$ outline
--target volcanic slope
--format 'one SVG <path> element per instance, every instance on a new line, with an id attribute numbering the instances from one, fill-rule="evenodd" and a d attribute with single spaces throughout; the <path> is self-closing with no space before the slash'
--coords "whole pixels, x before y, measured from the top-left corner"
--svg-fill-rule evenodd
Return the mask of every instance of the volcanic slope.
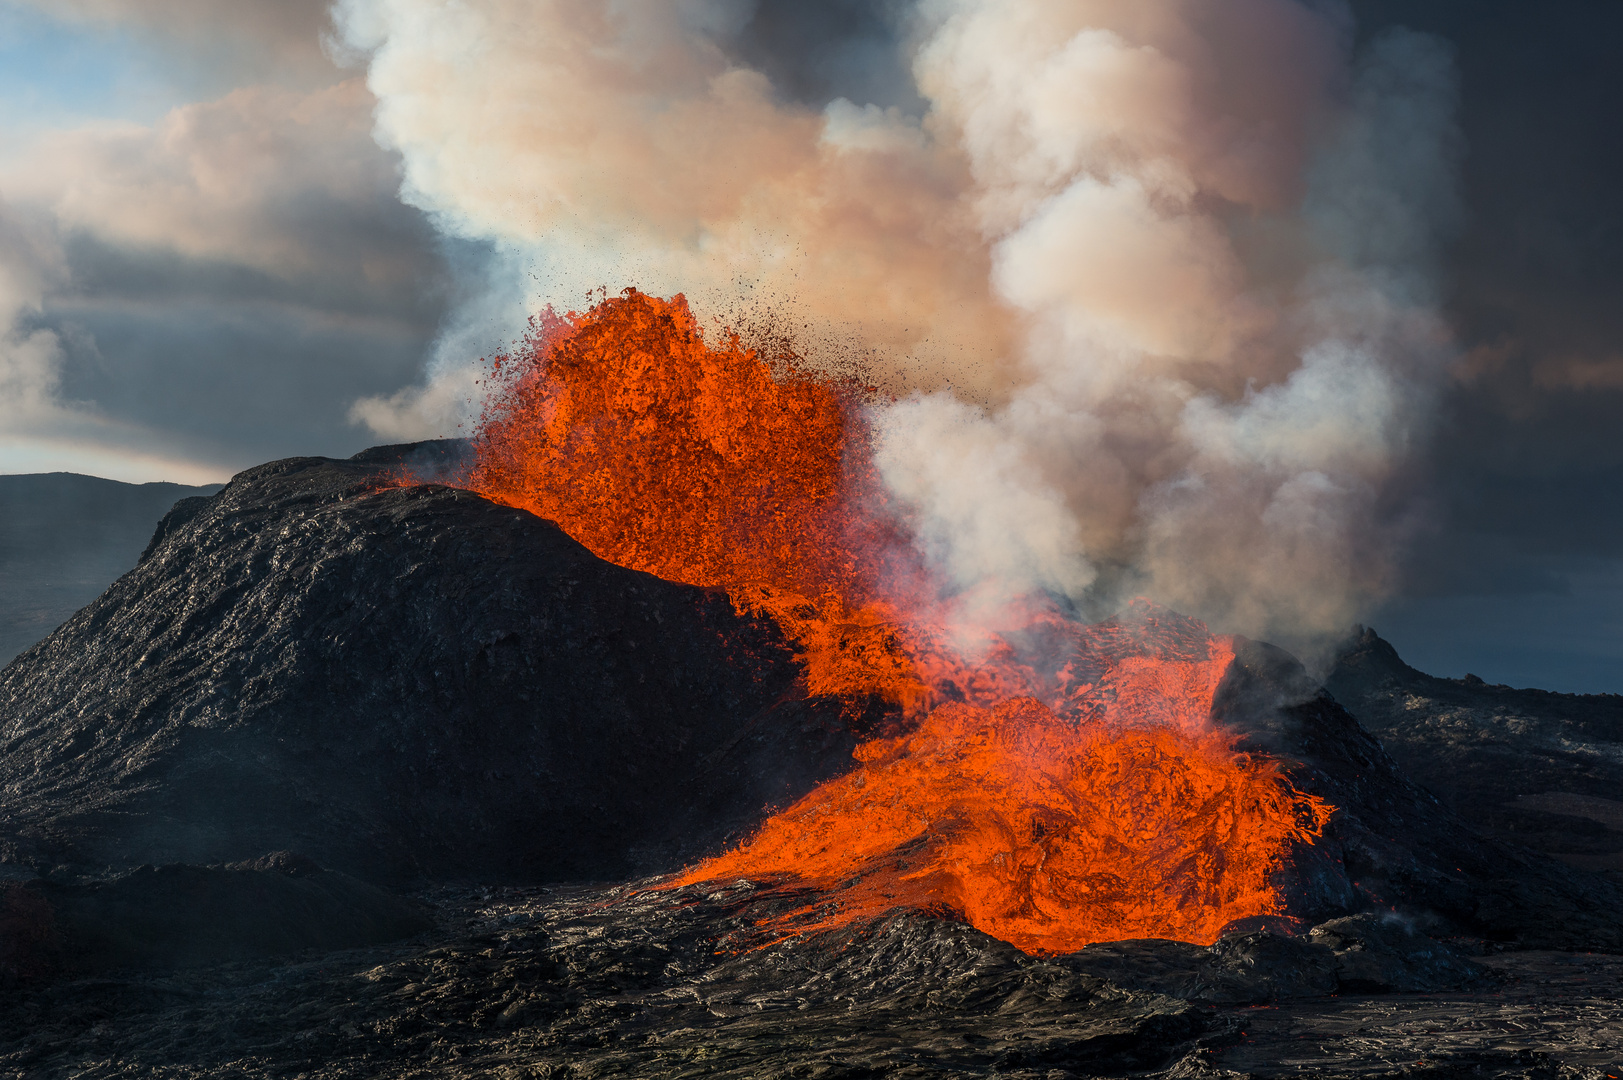
<path id="1" fill-rule="evenodd" d="M 1373 733 L 1402 768 L 1474 827 L 1493 837 L 1545 852 L 1573 865 L 1623 874 L 1623 694 L 1575 695 L 1489 684 L 1474 676 L 1456 679 L 1434 677 L 1408 666 L 1389 643 L 1367 628 L 1351 641 L 1326 681 L 1327 688 Z"/>
<path id="2" fill-rule="evenodd" d="M 163 519 L 141 563 L 48 639 L 22 654 L 0 676 L 0 862 L 88 867 L 235 862 L 290 848 L 327 867 L 378 881 L 488 874 L 512 881 L 610 876 L 680 864 L 690 845 L 713 844 L 769 804 L 793 799 L 848 760 L 853 742 L 833 708 L 796 698 L 797 667 L 772 624 L 738 617 L 725 596 L 603 563 L 549 522 L 451 487 L 390 483 L 409 457 L 417 474 L 450 461 L 459 443 L 369 451 L 348 461 L 294 458 L 243 471 L 215 497 L 183 500 Z"/>
<path id="3" fill-rule="evenodd" d="M 1329 692 L 1313 683 L 1297 660 L 1275 646 L 1239 639 L 1234 662 L 1213 699 L 1213 720 L 1233 733 L 1237 750 L 1266 754 L 1281 761 L 1286 776 L 1300 789 L 1320 796 L 1339 809 L 1316 844 L 1298 847 L 1279 879 L 1288 909 L 1318 920 L 1341 910 L 1394 911 L 1436 934 L 1465 934 L 1524 947 L 1623 951 L 1623 884 L 1614 876 L 1574 867 L 1540 852 L 1480 831 L 1405 772 L 1403 765 Z"/>

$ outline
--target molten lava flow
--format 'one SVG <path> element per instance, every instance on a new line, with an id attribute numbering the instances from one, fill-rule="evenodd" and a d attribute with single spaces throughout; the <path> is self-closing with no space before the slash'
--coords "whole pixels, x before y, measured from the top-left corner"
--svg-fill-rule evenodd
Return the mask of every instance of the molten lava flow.
<path id="1" fill-rule="evenodd" d="M 764 927 L 782 934 L 841 926 L 903 906 L 954 913 L 973 926 L 1031 953 L 1070 952 L 1092 942 L 1152 936 L 1211 944 L 1225 923 L 1280 911 L 1272 877 L 1290 843 L 1316 837 L 1328 818 L 1328 806 L 1289 787 L 1274 765 L 1231 752 L 1226 738 L 1208 728 L 1212 694 L 1233 656 L 1226 644 L 1215 640 L 1204 662 L 1127 657 L 1088 695 L 1095 717 L 1082 723 L 1062 718 L 1032 697 L 1011 698 L 990 709 L 955 703 L 936 708 L 911 735 L 865 743 L 856 750 L 859 766 L 770 818 L 750 841 L 683 874 L 674 885 L 747 877 L 814 887 L 822 897 Z"/>
<path id="2" fill-rule="evenodd" d="M 906 532 L 885 510 L 855 389 L 812 376 L 788 351 L 766 358 L 731 335 L 709 345 L 681 297 L 666 301 L 629 290 L 583 313 L 541 318 L 515 354 L 496 358 L 497 388 L 476 439 L 470 488 L 553 520 L 603 559 L 679 581 L 727 590 L 740 610 L 767 612 L 800 648 L 809 693 L 860 703 L 875 695 L 901 708 L 914 730 L 858 746 L 856 767 L 767 821 L 749 843 L 698 866 L 672 884 L 761 875 L 816 889 L 822 898 L 767 927 L 784 931 L 836 926 L 900 905 L 948 911 L 1033 953 L 1070 950 L 1092 942 L 1150 935 L 1209 943 L 1228 921 L 1279 910 L 1271 877 L 1291 843 L 1315 836 L 1330 808 L 1290 787 L 1272 764 L 1237 754 L 1210 725 L 1212 697 L 1232 658 L 1231 647 L 1192 620 L 1142 606 L 1090 628 L 1038 604 L 1024 626 L 974 637 L 926 603 Z"/>

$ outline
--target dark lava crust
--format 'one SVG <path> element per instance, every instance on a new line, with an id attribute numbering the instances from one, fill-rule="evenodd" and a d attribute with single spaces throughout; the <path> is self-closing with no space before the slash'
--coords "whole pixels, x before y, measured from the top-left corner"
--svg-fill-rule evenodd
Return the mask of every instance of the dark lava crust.
<path id="1" fill-rule="evenodd" d="M 1472 958 L 1372 915 L 1331 923 L 1304 939 L 1249 933 L 1204 949 L 1173 942 L 1119 942 L 1063 957 L 1033 958 L 968 927 L 912 913 L 751 951 L 737 948 L 786 898 L 745 882 L 662 894 L 625 886 L 435 888 L 414 898 L 435 913 L 436 930 L 403 944 L 167 971 L 131 970 L 56 984 L 25 998 L 0 999 L 0 1076 L 44 1080 L 72 1077 L 501 1077 L 582 1080 L 619 1077 L 858 1078 L 1067 1080 L 1094 1076 L 1355 1078 L 1601 1080 L 1623 1056 L 1623 957 L 1523 952 Z"/>
<path id="2" fill-rule="evenodd" d="M 290 848 L 328 867 L 381 882 L 492 873 L 512 882 L 609 876 L 670 866 L 756 818 L 763 804 L 790 801 L 847 763 L 853 742 L 834 704 L 803 701 L 792 657 L 773 626 L 738 617 L 725 597 L 602 562 L 551 523 L 447 486 L 386 486 L 390 453 L 374 451 L 350 461 L 297 458 L 246 470 L 213 498 L 183 500 L 162 522 L 143 560 L 96 601 L 0 674 L 0 862 L 87 867 L 234 862 Z"/>
<path id="3" fill-rule="evenodd" d="M 1358 910 L 1394 911 L 1435 933 L 1469 935 L 1530 948 L 1623 950 L 1623 880 L 1574 867 L 1472 827 L 1432 791 L 1415 783 L 1374 736 L 1328 693 L 1308 680 L 1300 664 L 1280 649 L 1258 642 L 1243 642 L 1213 701 L 1214 719 L 1238 735 L 1237 747 L 1281 759 L 1292 782 L 1338 808 L 1320 843 L 1299 849 L 1281 881 L 1294 911 L 1312 920 Z M 1514 798 L 1513 774 L 1500 778 L 1500 798 Z"/>
<path id="4" fill-rule="evenodd" d="M 1623 694 L 1577 695 L 1489 684 L 1473 676 L 1453 680 L 1431 676 L 1409 666 L 1372 630 L 1365 630 L 1345 649 L 1326 686 L 1376 735 L 1402 768 L 1478 831 L 1493 838 L 1542 851 L 1575 866 L 1623 874 Z"/>

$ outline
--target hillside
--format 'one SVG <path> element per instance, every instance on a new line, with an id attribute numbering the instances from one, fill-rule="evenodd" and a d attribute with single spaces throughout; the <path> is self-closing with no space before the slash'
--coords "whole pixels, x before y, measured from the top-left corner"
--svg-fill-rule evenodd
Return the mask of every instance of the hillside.
<path id="1" fill-rule="evenodd" d="M 179 499 L 215 493 L 222 485 L 188 486 L 170 483 L 131 484 L 78 474 L 58 473 L 0 475 L 0 666 L 48 634 L 134 566 L 160 519 Z"/>

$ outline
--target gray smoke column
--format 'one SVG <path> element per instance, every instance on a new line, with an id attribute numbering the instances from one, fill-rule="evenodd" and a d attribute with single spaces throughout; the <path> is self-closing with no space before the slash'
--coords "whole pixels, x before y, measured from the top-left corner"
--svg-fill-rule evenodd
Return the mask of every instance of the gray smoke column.
<path id="1" fill-rule="evenodd" d="M 839 342 L 871 356 L 896 403 L 876 410 L 885 479 L 910 507 L 947 591 L 975 597 L 976 618 L 996 623 L 1003 603 L 1035 590 L 1096 610 L 1139 592 L 1233 630 L 1306 644 L 1341 631 L 1383 589 L 1404 521 L 1382 498 L 1425 439 L 1430 398 L 1452 346 L 1435 309 L 1434 253 L 1454 223 L 1455 81 L 1449 50 L 1427 35 L 1390 31 L 1354 57 L 1345 9 L 1310 0 L 926 0 L 888 10 L 923 110 L 837 98 L 818 107 L 791 99 L 740 56 L 757 5 L 737 0 L 466 0 L 342 0 L 335 12 L 347 46 L 367 55 L 381 141 L 403 155 L 403 198 L 428 210 L 448 235 L 493 243 L 510 273 L 492 284 L 488 321 L 551 301 L 569 307 L 600 283 L 687 294 L 702 314 L 726 315 L 744 292 L 786 312 L 810 343 Z M 424 389 L 357 405 L 357 414 L 388 434 L 424 433 L 454 423 L 473 359 L 445 348 Z"/>

